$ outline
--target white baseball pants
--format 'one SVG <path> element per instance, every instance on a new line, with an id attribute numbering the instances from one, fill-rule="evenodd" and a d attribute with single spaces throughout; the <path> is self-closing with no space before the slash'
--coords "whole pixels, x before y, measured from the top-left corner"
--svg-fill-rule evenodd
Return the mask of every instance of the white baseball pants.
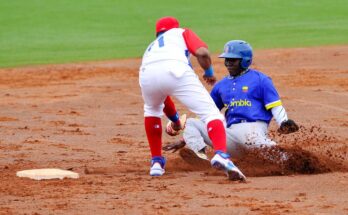
<path id="1" fill-rule="evenodd" d="M 232 157 L 239 158 L 243 157 L 243 153 L 246 150 L 242 150 L 252 147 L 273 146 L 277 144 L 267 136 L 268 127 L 267 123 L 260 121 L 256 122 L 249 122 L 234 124 L 228 128 L 226 128 L 227 144 L 227 151 Z M 202 149 L 208 145 L 212 147 L 212 143 L 208 135 L 206 127 L 204 123 L 198 119 L 188 118 L 186 123 L 186 127 L 183 134 L 183 137 L 186 143 L 186 146 L 196 152 Z"/>
<path id="2" fill-rule="evenodd" d="M 139 73 L 139 81 L 144 101 L 144 117 L 150 116 L 161 117 L 163 116 L 164 101 L 167 96 L 174 96 L 192 112 L 194 113 L 206 124 L 212 120 L 218 119 L 223 120 L 224 118 L 215 104 L 210 95 L 190 66 L 182 62 L 173 60 L 166 61 L 161 61 L 147 65 L 141 67 Z"/>

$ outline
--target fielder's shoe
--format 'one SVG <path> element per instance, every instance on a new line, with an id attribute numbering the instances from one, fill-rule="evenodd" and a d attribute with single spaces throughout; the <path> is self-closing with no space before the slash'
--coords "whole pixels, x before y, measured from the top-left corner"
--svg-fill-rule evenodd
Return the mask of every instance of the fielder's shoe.
<path id="1" fill-rule="evenodd" d="M 169 135 L 171 136 L 175 136 L 179 134 L 180 134 L 181 131 L 184 130 L 186 123 L 186 114 L 183 114 L 180 118 L 180 126 L 176 126 L 173 122 L 169 121 L 166 126 L 165 132 Z"/>
<path id="2" fill-rule="evenodd" d="M 244 175 L 233 163 L 229 158 L 230 158 L 229 154 L 219 151 L 217 151 L 211 161 L 211 164 L 214 168 L 224 170 L 228 176 L 229 178 L 229 180 L 235 181 L 237 180 L 245 182 L 246 181 L 246 177 Z"/>
<path id="3" fill-rule="evenodd" d="M 165 165 L 166 161 L 164 157 L 160 156 L 154 156 L 151 161 L 150 176 L 162 176 L 165 172 Z"/>

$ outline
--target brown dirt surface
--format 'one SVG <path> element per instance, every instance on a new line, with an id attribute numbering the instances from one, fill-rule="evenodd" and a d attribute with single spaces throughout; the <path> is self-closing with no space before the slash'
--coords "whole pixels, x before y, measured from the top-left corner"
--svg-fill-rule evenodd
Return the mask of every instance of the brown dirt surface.
<path id="1" fill-rule="evenodd" d="M 281 96 L 289 117 L 300 125 L 300 131 L 293 134 L 281 135 L 276 132 L 277 126 L 272 121 L 270 135 L 280 145 L 272 151 L 266 149 L 250 152 L 246 158 L 235 161 L 248 178 L 246 183 L 230 182 L 223 173 L 204 167 L 196 168 L 183 160 L 178 153 L 164 152 L 168 163 L 165 175 L 159 178 L 150 178 L 149 173 L 150 154 L 143 126 L 143 103 L 138 82 L 138 69 L 141 59 L 133 59 L 73 64 L 26 67 L 0 70 L 0 214 L 348 214 L 348 140 L 348 46 L 329 46 L 327 47 L 262 50 L 256 51 L 253 67 L 271 76 Z M 38 181 L 16 177 L 16 172 L 33 168 L 59 168 L 75 171 L 80 174 L 80 179 L 71 179 Z M 226 73 L 222 60 L 215 55 L 213 59 L 215 71 L 220 80 Z M 193 117 L 182 105 L 178 104 L 179 111 Z M 177 140 L 164 134 L 164 143 Z M 290 158 L 284 163 L 279 155 L 285 154 Z M 197 74 L 202 72 L 193 59 Z"/>

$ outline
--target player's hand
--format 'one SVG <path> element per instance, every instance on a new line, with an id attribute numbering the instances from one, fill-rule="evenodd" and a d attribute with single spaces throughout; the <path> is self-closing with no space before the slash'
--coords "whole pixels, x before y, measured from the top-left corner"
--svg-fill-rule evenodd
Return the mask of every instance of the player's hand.
<path id="1" fill-rule="evenodd" d="M 282 122 L 278 130 L 279 133 L 283 134 L 287 134 L 295 132 L 299 130 L 299 127 L 293 120 L 289 119 L 287 120 Z"/>
<path id="2" fill-rule="evenodd" d="M 172 153 L 173 153 L 182 148 L 183 148 L 186 144 L 184 140 L 178 140 L 180 141 L 168 144 L 162 148 L 165 151 L 172 151 Z"/>
<path id="3" fill-rule="evenodd" d="M 203 75 L 203 78 L 207 84 L 212 85 L 214 85 L 216 82 L 216 77 L 214 76 L 208 76 L 210 77 Z"/>

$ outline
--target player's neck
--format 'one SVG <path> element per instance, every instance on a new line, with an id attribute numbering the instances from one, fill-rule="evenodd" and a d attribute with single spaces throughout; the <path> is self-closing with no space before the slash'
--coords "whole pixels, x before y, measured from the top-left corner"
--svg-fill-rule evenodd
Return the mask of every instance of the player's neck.
<path id="1" fill-rule="evenodd" d="M 235 78 L 244 74 L 249 70 L 247 69 L 245 70 L 241 70 L 235 73 L 231 74 L 231 71 L 230 73 L 230 77 Z"/>

